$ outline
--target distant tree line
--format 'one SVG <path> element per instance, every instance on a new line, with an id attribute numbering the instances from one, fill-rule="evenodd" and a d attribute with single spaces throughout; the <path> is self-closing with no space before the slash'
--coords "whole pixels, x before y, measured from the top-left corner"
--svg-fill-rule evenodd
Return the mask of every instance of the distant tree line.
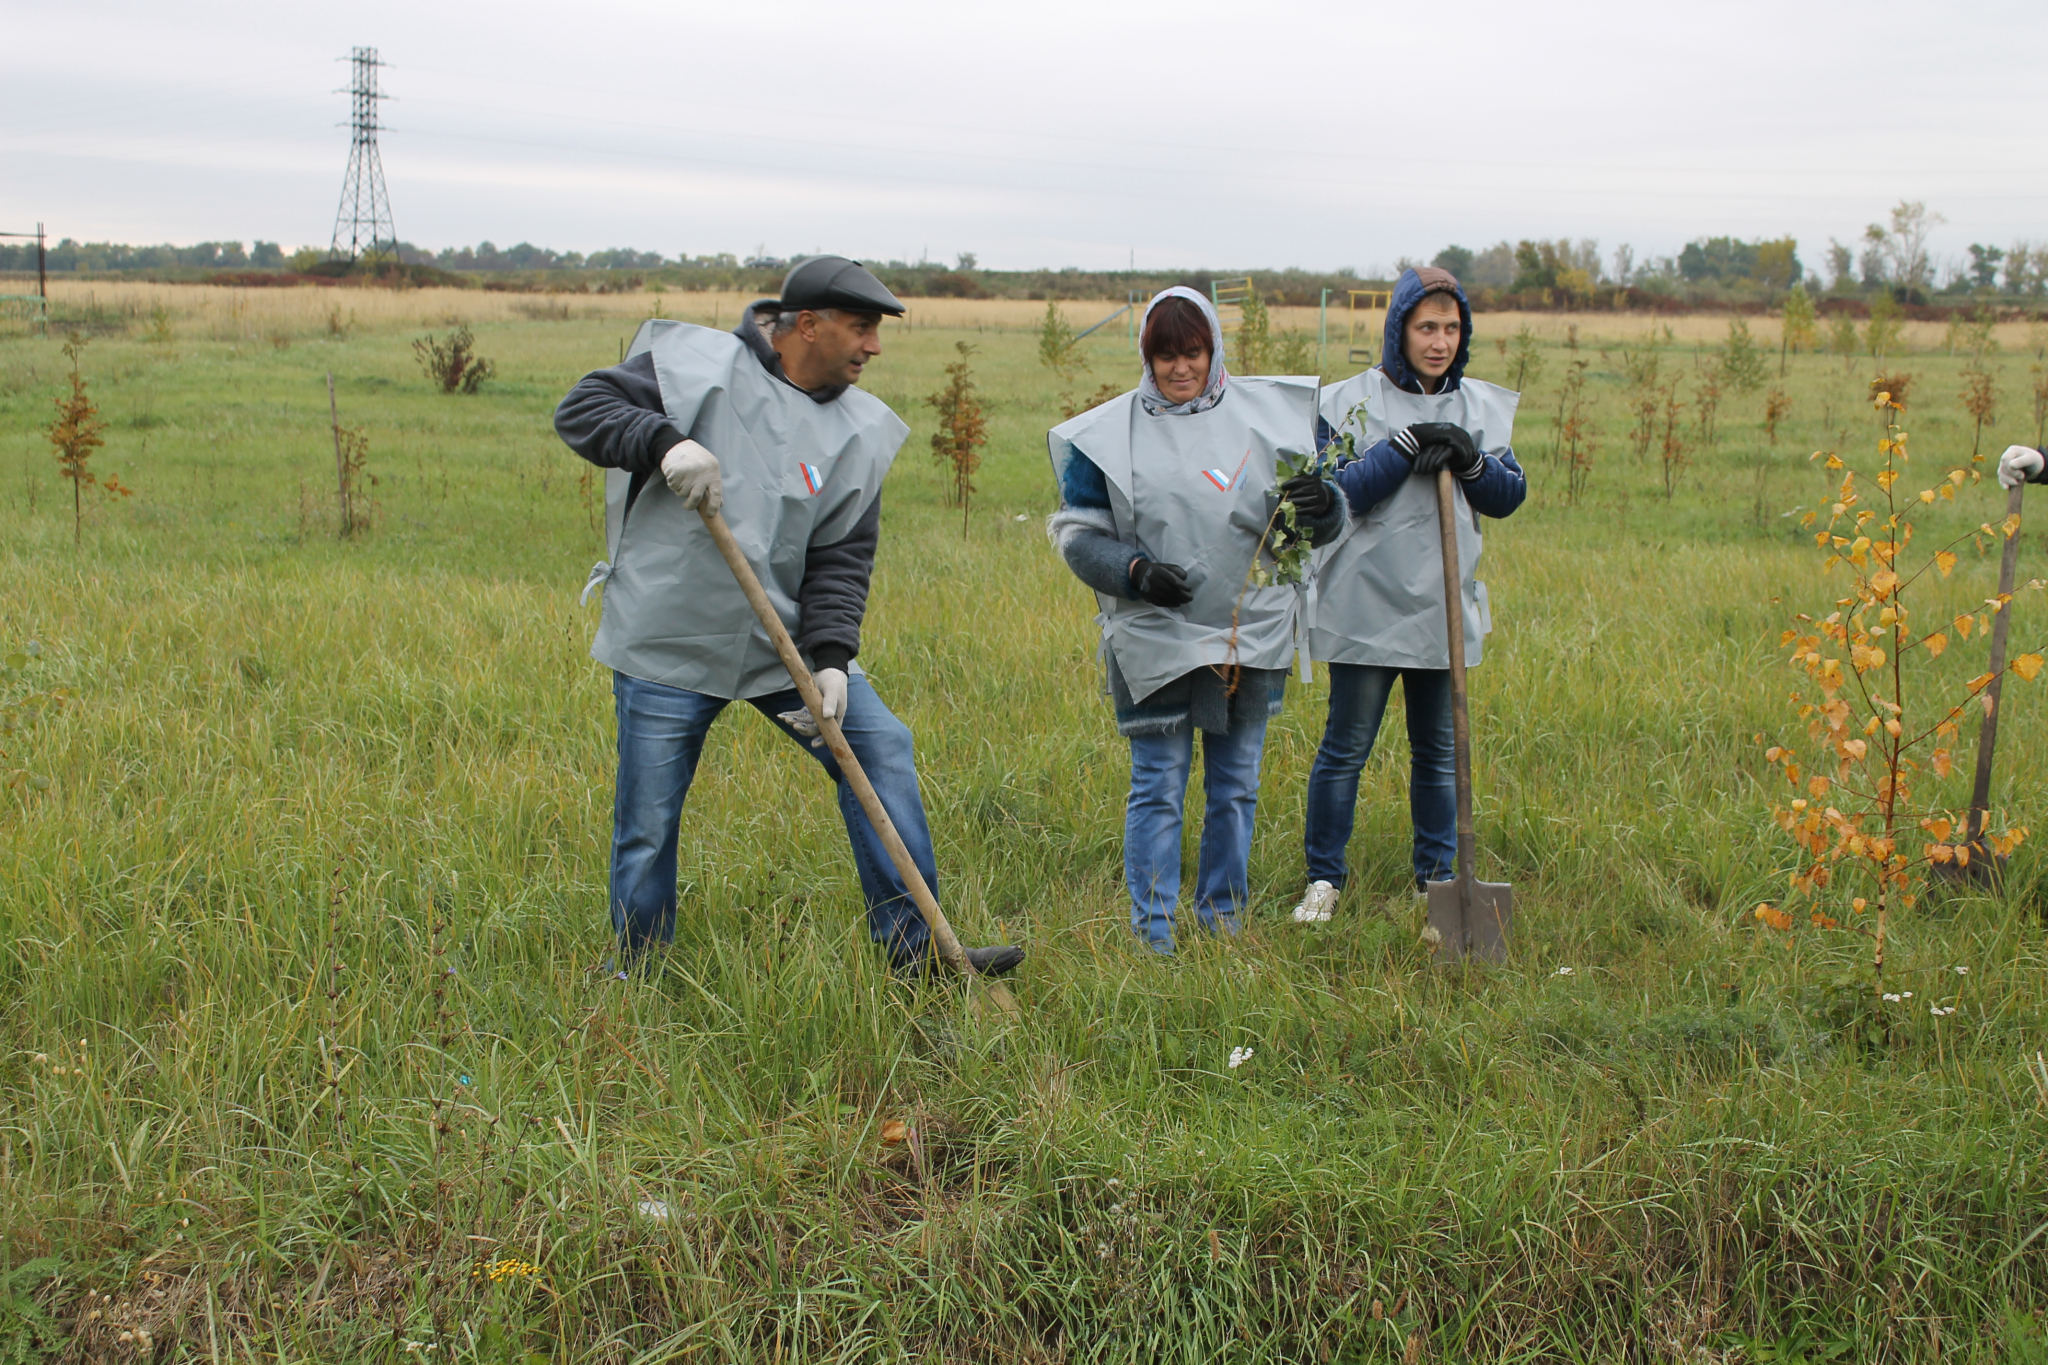
<path id="1" fill-rule="evenodd" d="M 1479 251 L 1452 244 L 1430 261 L 1458 275 L 1482 304 L 1496 307 L 1641 306 L 1769 303 L 1797 285 L 1848 302 L 1887 292 L 1900 304 L 1930 304 L 1942 299 L 2035 298 L 2048 294 L 2048 245 L 2022 240 L 2005 247 L 1971 243 L 1966 257 L 1939 262 L 1927 248 L 1931 232 L 1946 221 L 1920 201 L 1901 201 L 1882 223 L 1869 224 L 1853 245 L 1831 238 L 1826 253 L 1826 277 L 1802 263 L 1794 237 L 1745 240 L 1730 236 L 1698 237 L 1675 255 L 1638 260 L 1626 243 L 1604 257 L 1597 238 L 1503 241 Z"/>
<path id="2" fill-rule="evenodd" d="M 1704 236 L 1672 255 L 1639 260 L 1627 243 L 1603 254 L 1597 238 L 1522 239 L 1479 249 L 1448 245 L 1430 261 L 1460 276 L 1478 308 L 1675 309 L 1693 307 L 1773 308 L 1796 285 L 1834 307 L 1860 311 L 1881 292 L 1901 305 L 2030 300 L 2048 295 L 2048 242 L 2016 241 L 2004 247 L 1973 242 L 1964 258 L 1937 261 L 1928 248 L 1929 236 L 1945 220 L 1920 201 L 1903 201 L 1849 243 L 1831 238 L 1824 255 L 1826 275 L 1801 260 L 1797 239 Z M 579 254 L 521 242 L 503 249 L 488 241 L 431 251 L 400 240 L 388 249 L 405 266 L 451 284 L 466 276 L 488 288 L 571 290 L 652 287 L 773 293 L 790 262 L 777 256 L 672 255 L 621 247 Z M 1345 305 L 1350 289 L 1387 288 L 1392 274 L 1423 261 L 1402 258 L 1391 272 L 1221 268 L 1162 271 L 985 270 L 974 253 L 961 253 L 952 263 L 896 260 L 866 262 L 891 289 L 905 297 L 1120 300 L 1178 284 L 1205 291 L 1215 279 L 1251 275 L 1265 304 L 1286 306 Z M 59 272 L 250 272 L 336 273 L 326 251 L 312 246 L 287 255 L 277 243 L 203 242 L 189 247 L 81 243 L 66 237 L 49 249 L 48 269 Z M 0 271 L 34 270 L 35 244 L 0 244 Z"/>
<path id="3" fill-rule="evenodd" d="M 144 270 L 173 268 L 228 269 L 279 269 L 286 264 L 286 255 L 278 243 L 257 241 L 246 252 L 242 243 L 209 241 L 187 246 L 133 246 L 110 243 L 81 243 L 67 237 L 47 247 L 47 269 L 54 271 L 79 271 Z M 0 244 L 0 270 L 33 271 L 38 267 L 35 242 Z"/>

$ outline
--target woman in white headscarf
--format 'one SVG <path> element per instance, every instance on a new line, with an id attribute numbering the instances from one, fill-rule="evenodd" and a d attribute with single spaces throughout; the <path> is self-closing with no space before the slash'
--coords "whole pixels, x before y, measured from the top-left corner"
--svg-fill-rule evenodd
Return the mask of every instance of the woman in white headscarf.
<path id="1" fill-rule="evenodd" d="M 1249 854 L 1265 728 L 1280 705 L 1296 632 L 1294 588 L 1253 585 L 1253 562 L 1263 556 L 1269 570 L 1280 502 L 1292 504 L 1294 533 L 1318 545 L 1341 530 L 1344 512 L 1336 487 L 1309 473 L 1282 480 L 1281 456 L 1299 460 L 1314 450 L 1316 380 L 1298 377 L 1232 377 L 1225 369 L 1221 328 L 1208 298 L 1176 286 L 1151 300 L 1141 330 L 1142 377 L 1138 388 L 1052 429 L 1048 444 L 1063 503 L 1048 528 L 1070 569 L 1099 596 L 1104 659 L 1119 732 L 1131 741 L 1132 779 L 1127 809 L 1125 863 L 1133 930 L 1157 952 L 1172 953 L 1181 868 L 1183 810 L 1197 730 L 1202 731 L 1206 799 L 1194 898 L 1198 919 L 1211 932 L 1235 933 L 1249 893 Z"/>

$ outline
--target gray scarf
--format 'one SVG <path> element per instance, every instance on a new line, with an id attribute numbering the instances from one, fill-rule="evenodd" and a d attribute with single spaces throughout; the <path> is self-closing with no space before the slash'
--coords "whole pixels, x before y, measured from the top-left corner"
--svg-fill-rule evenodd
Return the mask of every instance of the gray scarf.
<path id="1" fill-rule="evenodd" d="M 1155 383 L 1149 362 L 1144 364 L 1139 390 L 1139 399 L 1147 413 L 1153 415 L 1184 415 L 1207 411 L 1219 402 L 1228 381 L 1224 357 L 1224 340 L 1219 318 L 1210 300 L 1199 292 L 1183 286 L 1174 286 L 1160 292 L 1148 304 L 1144 316 L 1147 321 L 1152 310 L 1167 298 L 1177 296 L 1193 301 L 1202 311 L 1208 322 L 1211 336 L 1211 361 L 1208 379 L 1203 391 L 1194 398 L 1179 404 L 1170 403 Z M 1141 339 L 1144 333 L 1142 321 L 1139 330 Z"/>

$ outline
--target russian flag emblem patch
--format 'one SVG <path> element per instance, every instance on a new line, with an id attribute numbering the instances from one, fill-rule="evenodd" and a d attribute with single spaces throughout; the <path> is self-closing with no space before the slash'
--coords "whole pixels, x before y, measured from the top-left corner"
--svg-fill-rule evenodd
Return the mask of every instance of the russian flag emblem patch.
<path id="1" fill-rule="evenodd" d="M 1219 468 L 1210 468 L 1202 471 L 1203 477 L 1220 491 L 1228 491 L 1234 481 L 1233 477 L 1227 475 Z"/>
<path id="2" fill-rule="evenodd" d="M 818 466 L 804 462 L 799 467 L 808 493 L 814 496 L 821 491 L 824 479 L 821 471 Z"/>

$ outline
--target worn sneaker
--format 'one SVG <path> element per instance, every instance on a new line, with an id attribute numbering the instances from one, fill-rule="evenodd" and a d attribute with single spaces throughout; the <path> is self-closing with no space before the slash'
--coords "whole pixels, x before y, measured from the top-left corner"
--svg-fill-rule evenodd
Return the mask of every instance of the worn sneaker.
<path id="1" fill-rule="evenodd" d="M 1331 921 L 1333 910 L 1341 894 L 1339 888 L 1324 879 L 1313 882 L 1293 912 L 1292 919 L 1298 923 L 1321 923 Z"/>

